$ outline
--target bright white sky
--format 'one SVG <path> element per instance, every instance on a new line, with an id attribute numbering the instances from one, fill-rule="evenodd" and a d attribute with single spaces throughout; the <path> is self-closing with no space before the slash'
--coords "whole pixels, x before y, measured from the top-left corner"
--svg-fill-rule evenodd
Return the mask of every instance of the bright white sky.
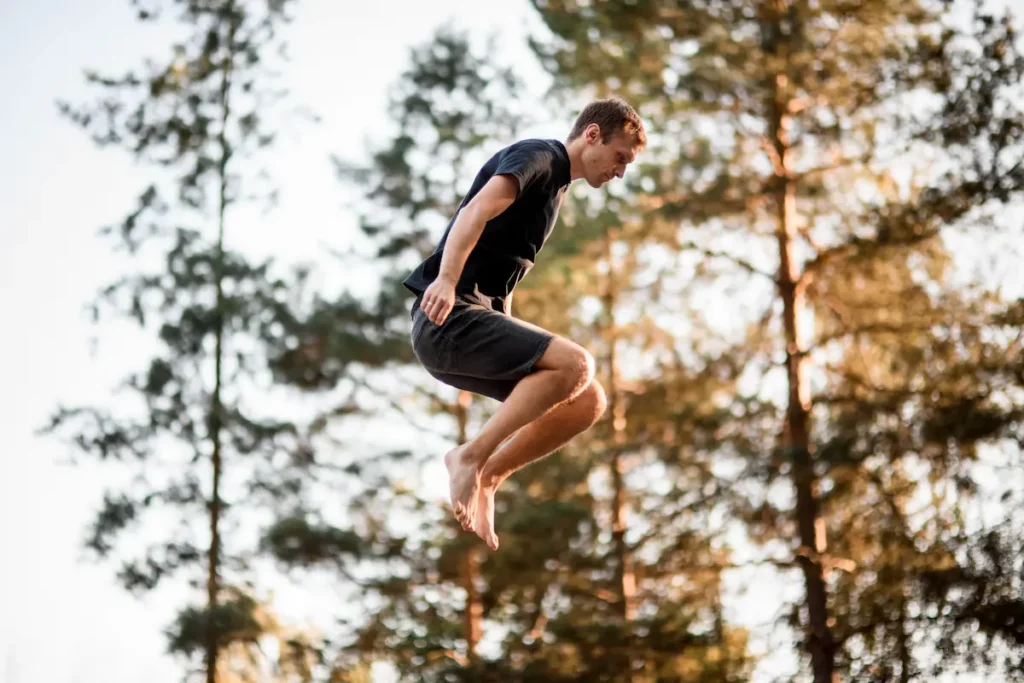
<path id="1" fill-rule="evenodd" d="M 99 151 L 82 132 L 56 114 L 55 98 L 84 101 L 83 67 L 116 74 L 139 65 L 142 55 L 162 56 L 169 42 L 157 29 L 140 30 L 127 0 L 0 0 L 0 77 L 4 98 L 0 111 L 0 315 L 8 332 L 0 338 L 0 426 L 5 437 L 0 452 L 0 544 L 5 554 L 0 571 L 0 683 L 172 683 L 180 680 L 181 666 L 165 656 L 164 629 L 172 612 L 158 594 L 139 601 L 115 586 L 112 567 L 80 562 L 83 532 L 103 494 L 103 477 L 93 468 L 60 465 L 68 451 L 58 442 L 33 435 L 58 402 L 100 404 L 132 364 L 105 334 L 93 357 L 83 307 L 97 288 L 119 274 L 106 244 L 95 236 L 98 228 L 125 215 L 145 181 L 118 150 Z M 477 0 L 377 0 L 368 4 L 333 0 L 303 0 L 289 33 L 293 60 L 288 80 L 297 101 L 308 105 L 323 117 L 323 123 L 286 138 L 273 168 L 283 192 L 281 208 L 262 223 L 243 226 L 247 250 L 277 252 L 282 260 L 307 259 L 326 246 L 342 246 L 354 223 L 341 206 L 342 198 L 329 161 L 330 153 L 356 153 L 384 116 L 385 89 L 406 66 L 409 46 L 426 40 L 437 26 L 453 18 L 463 27 L 510 34 L 522 30 L 527 3 L 503 3 L 505 10 Z M 561 125 L 541 134 L 562 136 Z"/>
<path id="2" fill-rule="evenodd" d="M 104 491 L 103 474 L 92 468 L 60 465 L 68 452 L 58 442 L 33 435 L 58 403 L 102 404 L 113 385 L 139 360 L 114 348 L 108 334 L 92 356 L 83 305 L 119 271 L 96 229 L 125 215 L 145 180 L 117 150 L 99 151 L 83 133 L 56 115 L 55 98 L 81 101 L 86 96 L 81 69 L 91 67 L 113 74 L 139 65 L 142 54 L 160 55 L 168 42 L 156 28 L 144 33 L 132 17 L 129 0 L 0 0 L 0 131 L 0 317 L 9 331 L 0 338 L 0 426 L 5 437 L 0 455 L 0 546 L 7 554 L 0 566 L 0 683 L 171 683 L 180 680 L 181 666 L 166 657 L 163 630 L 173 612 L 159 593 L 139 601 L 114 584 L 112 567 L 80 562 L 83 531 Z M 289 35 L 293 60 L 288 82 L 297 99 L 324 117 L 324 123 L 285 140 L 273 170 L 283 190 L 281 209 L 261 222 L 243 226 L 247 248 L 278 254 L 282 260 L 307 259 L 325 246 L 339 246 L 353 223 L 340 206 L 340 192 L 329 163 L 329 154 L 355 150 L 384 118 L 385 89 L 406 65 L 408 47 L 429 37 L 435 27 L 453 17 L 460 26 L 505 33 L 505 44 L 514 45 L 531 15 L 526 3 L 487 3 L 476 0 L 377 0 L 369 4 L 334 0 L 304 0 Z M 564 133 L 562 122 L 529 133 L 560 138 Z"/>

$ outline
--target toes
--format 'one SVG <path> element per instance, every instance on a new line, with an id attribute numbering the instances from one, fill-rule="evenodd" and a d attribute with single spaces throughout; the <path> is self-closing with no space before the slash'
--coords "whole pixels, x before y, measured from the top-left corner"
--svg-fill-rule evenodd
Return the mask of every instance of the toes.
<path id="1" fill-rule="evenodd" d="M 453 506 L 454 516 L 462 528 L 466 531 L 472 530 L 473 526 L 472 522 L 473 518 L 473 511 L 461 503 L 455 503 Z"/>
<path id="2" fill-rule="evenodd" d="M 469 509 L 464 516 L 462 521 L 463 529 L 467 531 L 473 530 L 475 527 L 475 511 Z"/>

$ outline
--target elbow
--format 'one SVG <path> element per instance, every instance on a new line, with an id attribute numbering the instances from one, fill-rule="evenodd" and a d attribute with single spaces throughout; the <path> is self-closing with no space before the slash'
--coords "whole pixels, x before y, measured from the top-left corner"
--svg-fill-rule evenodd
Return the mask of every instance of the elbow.
<path id="1" fill-rule="evenodd" d="M 490 218 L 487 214 L 485 207 L 478 204 L 471 200 L 460 210 L 458 220 L 455 229 L 464 234 L 470 236 L 477 236 L 481 234 L 487 222 Z"/>
<path id="2" fill-rule="evenodd" d="M 479 197 L 474 197 L 465 205 L 461 211 L 467 221 L 473 224 L 485 224 L 491 217 L 485 202 L 481 201 Z"/>
<path id="3" fill-rule="evenodd" d="M 480 207 L 475 198 L 473 198 L 459 209 L 459 218 L 466 222 L 472 222 L 480 219 Z"/>

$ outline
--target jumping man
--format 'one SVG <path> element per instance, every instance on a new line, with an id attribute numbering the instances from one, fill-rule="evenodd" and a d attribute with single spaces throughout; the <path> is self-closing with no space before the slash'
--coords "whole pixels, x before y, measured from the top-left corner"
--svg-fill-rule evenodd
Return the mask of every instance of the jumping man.
<path id="1" fill-rule="evenodd" d="M 526 276 L 553 228 L 569 183 L 582 178 L 594 189 L 622 175 L 646 144 L 645 128 L 633 108 L 616 98 L 593 101 L 581 111 L 565 143 L 547 139 L 523 139 L 501 150 L 484 164 L 432 255 L 422 262 L 403 283 L 417 296 L 412 308 L 412 344 L 415 355 L 431 375 L 447 385 L 495 399 L 503 403 L 475 437 L 446 453 L 444 460 L 449 473 L 451 502 L 456 517 L 465 530 L 473 530 L 494 550 L 499 546 L 494 529 L 494 493 L 503 480 L 522 467 L 549 454 L 597 422 L 605 410 L 606 396 L 595 378 L 594 357 L 578 344 L 511 316 L 512 290 Z"/>

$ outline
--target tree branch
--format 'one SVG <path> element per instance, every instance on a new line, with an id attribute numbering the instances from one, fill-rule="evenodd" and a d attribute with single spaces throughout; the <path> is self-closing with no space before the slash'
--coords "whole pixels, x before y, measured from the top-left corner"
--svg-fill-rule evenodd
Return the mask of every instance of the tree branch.
<path id="1" fill-rule="evenodd" d="M 393 409 L 409 421 L 410 426 L 419 431 L 446 439 L 450 439 L 450 435 L 446 432 L 430 427 L 418 422 L 410 413 L 409 409 L 381 390 L 374 386 L 365 378 L 352 376 L 352 381 L 357 385 L 368 390 L 383 400 Z M 449 403 L 436 394 L 424 388 L 416 387 L 416 391 L 425 395 L 436 405 L 448 407 Z"/>
<path id="2" fill-rule="evenodd" d="M 707 248 L 688 240 L 679 242 L 678 247 L 681 249 L 689 249 L 701 252 L 705 256 L 709 258 L 720 258 L 731 261 L 731 262 L 752 274 L 768 279 L 774 282 L 775 278 L 772 274 L 763 271 L 747 261 L 739 257 L 723 252 Z"/>

